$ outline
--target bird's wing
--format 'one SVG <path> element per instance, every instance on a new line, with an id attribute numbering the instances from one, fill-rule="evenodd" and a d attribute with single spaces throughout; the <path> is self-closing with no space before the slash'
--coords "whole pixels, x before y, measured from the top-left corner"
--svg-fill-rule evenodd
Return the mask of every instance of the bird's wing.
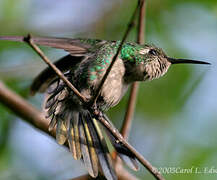
<path id="1" fill-rule="evenodd" d="M 36 44 L 55 48 L 62 49 L 70 53 L 70 55 L 64 57 L 54 63 L 62 72 L 66 72 L 67 70 L 71 70 L 76 67 L 80 62 L 104 44 L 107 42 L 103 40 L 91 39 L 86 39 L 82 38 L 78 39 L 65 38 L 45 37 L 31 37 L 31 40 Z M 56 76 L 56 75 L 52 69 L 48 67 L 48 68 L 44 69 L 34 80 L 31 86 L 30 90 L 30 94 L 33 95 L 37 92 L 44 92 L 45 90 L 52 81 Z M 25 42 L 25 37 L 19 36 L 0 36 L 0 40 L 16 41 L 21 42 Z"/>
<path id="2" fill-rule="evenodd" d="M 34 43 L 39 45 L 51 47 L 59 49 L 62 49 L 70 53 L 71 55 L 76 56 L 83 56 L 88 53 L 89 53 L 91 49 L 94 49 L 94 47 L 97 47 L 106 42 L 107 41 L 102 40 L 92 39 L 87 39 L 77 38 L 79 39 L 65 38 L 47 37 L 31 37 L 31 39 Z M 7 40 L 12 41 L 25 42 L 25 37 L 19 36 L 0 36 L 0 40 Z"/>

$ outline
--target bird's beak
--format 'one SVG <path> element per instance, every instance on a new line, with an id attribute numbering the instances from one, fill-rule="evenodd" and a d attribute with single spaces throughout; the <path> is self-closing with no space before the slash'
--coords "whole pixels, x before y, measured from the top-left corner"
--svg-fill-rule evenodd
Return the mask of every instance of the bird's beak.
<path id="1" fill-rule="evenodd" d="M 193 64 L 207 64 L 209 65 L 212 64 L 207 62 L 194 60 L 186 59 L 178 59 L 167 57 L 167 60 L 172 64 L 188 64 L 186 63 Z"/>

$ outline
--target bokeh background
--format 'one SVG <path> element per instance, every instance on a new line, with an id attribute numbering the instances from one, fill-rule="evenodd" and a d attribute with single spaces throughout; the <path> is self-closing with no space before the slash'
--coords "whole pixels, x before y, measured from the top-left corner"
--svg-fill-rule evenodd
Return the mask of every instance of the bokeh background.
<path id="1" fill-rule="evenodd" d="M 202 173 L 167 173 L 163 175 L 168 179 L 213 180 L 217 178 L 217 83 L 217 4 L 216 0 L 149 0 L 147 4 L 146 32 L 145 37 L 147 43 L 151 43 L 164 49 L 169 56 L 205 60 L 212 63 L 212 66 L 194 65 L 174 65 L 164 77 L 151 82 L 141 83 L 136 111 L 129 140 L 139 152 L 155 166 L 161 168 L 194 169 L 198 168 Z M 32 35 L 70 37 L 84 37 L 114 40 L 118 40 L 122 38 L 124 31 L 137 2 L 130 0 L 84 0 L 78 1 L 66 0 L 62 1 L 54 0 L 0 0 L 0 35 L 25 35 L 31 31 Z M 56 144 L 54 140 L 25 123 L 0 104 L 0 180 L 28 180 L 69 179 L 85 173 L 85 169 L 79 161 L 74 161 L 67 150 Z M 27 45 L 20 43 L 0 41 L 0 80 L 2 81 L 36 107 L 41 108 L 43 95 L 38 95 L 34 97 L 29 97 L 29 87 L 33 78 L 46 66 L 40 59 Z M 108 114 L 118 128 L 120 127 L 124 116 L 128 93 L 118 106 L 109 111 Z M 60 50 L 42 47 L 50 59 L 55 60 L 68 53 Z M 141 165 L 139 172 L 132 172 L 140 179 L 154 179 Z M 136 28 L 129 35 L 128 41 L 135 41 L 136 35 Z M 204 169 L 216 171 L 203 173 Z"/>

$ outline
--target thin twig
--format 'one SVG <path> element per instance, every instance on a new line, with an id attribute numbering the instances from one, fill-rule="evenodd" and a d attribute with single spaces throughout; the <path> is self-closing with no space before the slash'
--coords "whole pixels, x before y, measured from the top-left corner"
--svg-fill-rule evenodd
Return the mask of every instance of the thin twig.
<path id="1" fill-rule="evenodd" d="M 30 33 L 28 36 L 24 38 L 24 41 L 29 44 L 36 53 L 43 59 L 45 63 L 51 67 L 55 72 L 66 84 L 77 96 L 83 103 L 87 103 L 88 102 L 86 98 L 86 97 L 83 96 L 70 82 L 58 68 L 47 58 L 38 46 L 33 43 Z"/>
<path id="2" fill-rule="evenodd" d="M 121 133 L 125 139 L 127 139 L 129 134 L 132 121 L 135 109 L 136 102 L 138 89 L 139 89 L 139 82 L 134 82 L 131 87 L 129 101 L 128 99 L 128 104 L 122 128 L 121 129 Z M 144 44 L 144 40 L 145 24 L 145 4 L 146 4 L 145 0 L 140 0 L 138 1 L 139 5 L 141 2 L 141 6 L 139 12 L 138 25 L 137 42 L 140 44 Z"/>
<path id="3" fill-rule="evenodd" d="M 134 21 L 138 11 L 140 8 L 141 4 L 139 2 L 131 18 L 125 33 L 122 39 L 117 51 L 112 60 L 111 63 L 108 68 L 102 79 L 100 84 L 97 89 L 95 94 L 92 100 L 91 101 L 93 105 L 96 101 L 105 82 L 115 62 L 116 61 L 119 54 L 122 48 L 123 44 L 125 41 L 130 31 L 134 25 Z"/>

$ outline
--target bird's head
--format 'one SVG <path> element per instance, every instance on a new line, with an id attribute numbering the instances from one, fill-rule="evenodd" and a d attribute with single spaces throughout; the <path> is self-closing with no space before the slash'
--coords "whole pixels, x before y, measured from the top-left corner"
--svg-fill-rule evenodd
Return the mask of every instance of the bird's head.
<path id="1" fill-rule="evenodd" d="M 122 58 L 125 60 L 126 72 L 126 78 L 130 81 L 139 81 L 152 80 L 160 77 L 164 75 L 167 71 L 170 66 L 174 64 L 210 64 L 210 63 L 202 61 L 193 60 L 187 59 L 177 59 L 169 57 L 165 54 L 163 50 L 152 45 L 148 45 L 138 46 L 134 44 L 135 45 L 129 46 L 124 47 L 121 53 Z"/>

